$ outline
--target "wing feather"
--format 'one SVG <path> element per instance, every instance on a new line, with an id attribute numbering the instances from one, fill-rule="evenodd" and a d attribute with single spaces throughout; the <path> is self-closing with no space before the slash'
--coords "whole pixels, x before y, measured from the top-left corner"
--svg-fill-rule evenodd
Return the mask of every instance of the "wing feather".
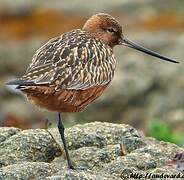
<path id="1" fill-rule="evenodd" d="M 29 80 L 34 81 L 36 85 L 38 85 L 46 83 L 55 86 L 56 90 L 61 89 L 86 89 L 91 87 L 100 85 L 104 85 L 110 82 L 114 74 L 115 64 L 116 64 L 112 49 L 101 41 L 90 36 L 87 32 L 80 30 L 75 30 L 62 35 L 52 39 L 39 49 L 33 57 L 32 63 L 29 66 L 25 75 L 21 78 L 24 80 Z"/>

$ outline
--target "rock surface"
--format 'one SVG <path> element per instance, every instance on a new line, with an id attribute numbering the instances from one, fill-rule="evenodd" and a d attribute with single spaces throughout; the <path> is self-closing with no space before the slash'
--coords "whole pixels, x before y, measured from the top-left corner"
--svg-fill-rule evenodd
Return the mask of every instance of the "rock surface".
<path id="1" fill-rule="evenodd" d="M 48 179 L 50 180 L 65 179 L 130 179 L 129 176 L 133 173 L 145 174 L 148 173 L 164 173 L 170 175 L 177 174 L 184 175 L 184 174 L 175 167 L 166 165 L 166 161 L 173 158 L 176 153 L 184 150 L 181 148 L 173 144 L 164 142 L 160 142 L 154 139 L 141 136 L 139 132 L 131 126 L 123 124 L 118 124 L 94 122 L 82 125 L 78 125 L 66 129 L 66 133 L 67 143 L 71 157 L 75 167 L 82 167 L 83 170 L 80 169 L 72 170 L 67 169 L 66 162 L 62 148 L 57 129 L 52 129 L 46 130 L 42 129 L 28 130 L 22 130 L 15 128 L 0 128 L 0 179 L 6 180 L 23 179 Z"/>

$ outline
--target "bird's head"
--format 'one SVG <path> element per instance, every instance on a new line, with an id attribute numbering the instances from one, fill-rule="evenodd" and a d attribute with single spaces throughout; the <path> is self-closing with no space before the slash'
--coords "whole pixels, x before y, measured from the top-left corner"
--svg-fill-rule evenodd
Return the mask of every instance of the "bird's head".
<path id="1" fill-rule="evenodd" d="M 122 35 L 122 27 L 117 20 L 110 15 L 108 14 L 103 13 L 99 13 L 99 14 L 94 15 L 86 21 L 85 26 L 84 24 L 83 29 L 89 32 L 90 32 L 91 35 L 102 40 L 106 43 L 112 47 L 119 44 L 119 40 L 121 39 Z"/>
<path id="2" fill-rule="evenodd" d="M 145 53 L 158 58 L 175 63 L 179 63 L 175 60 L 159 54 L 133 42 L 127 39 L 124 35 L 122 31 L 122 27 L 118 21 L 115 18 L 108 14 L 104 13 L 98 13 L 89 18 L 86 22 L 83 27 L 83 31 L 84 30 L 88 32 L 93 36 L 103 41 L 107 44 L 112 48 L 117 45 L 122 45 L 127 46 L 129 47 Z"/>

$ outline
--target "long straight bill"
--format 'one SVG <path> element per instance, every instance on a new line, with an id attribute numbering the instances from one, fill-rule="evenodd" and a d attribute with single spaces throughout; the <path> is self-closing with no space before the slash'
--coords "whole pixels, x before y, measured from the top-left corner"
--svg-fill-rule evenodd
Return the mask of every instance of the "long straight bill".
<path id="1" fill-rule="evenodd" d="M 131 41 L 124 37 L 123 37 L 120 43 L 122 45 L 124 45 L 137 50 L 147 54 L 158 58 L 162 60 L 168 61 L 174 63 L 180 63 L 174 59 L 172 59 L 168 57 L 162 55 L 146 48 L 138 44 Z"/>

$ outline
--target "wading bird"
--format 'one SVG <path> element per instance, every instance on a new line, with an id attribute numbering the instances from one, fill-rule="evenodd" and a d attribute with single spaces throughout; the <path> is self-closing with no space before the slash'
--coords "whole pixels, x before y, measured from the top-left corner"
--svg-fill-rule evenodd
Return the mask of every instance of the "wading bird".
<path id="1" fill-rule="evenodd" d="M 69 168 L 74 168 L 70 159 L 66 144 L 64 133 L 64 125 L 63 125 L 60 112 L 76 112 L 83 111 L 85 107 L 100 96 L 108 86 L 113 78 L 116 65 L 116 60 L 113 53 L 113 48 L 117 45 L 123 45 L 167 61 L 174 63 L 178 63 L 177 61 L 161 55 L 135 43 L 127 39 L 122 32 L 122 27 L 118 21 L 109 14 L 102 13 L 98 13 L 87 20 L 82 29 L 76 29 L 65 33 L 60 36 L 54 38 L 49 41 L 39 49 L 36 52 L 25 74 L 19 79 L 13 80 L 7 83 L 9 85 L 17 85 L 17 88 L 27 95 L 28 99 L 34 102 L 38 106 L 45 108 L 49 110 L 58 112 L 58 128 L 63 144 Z"/>

